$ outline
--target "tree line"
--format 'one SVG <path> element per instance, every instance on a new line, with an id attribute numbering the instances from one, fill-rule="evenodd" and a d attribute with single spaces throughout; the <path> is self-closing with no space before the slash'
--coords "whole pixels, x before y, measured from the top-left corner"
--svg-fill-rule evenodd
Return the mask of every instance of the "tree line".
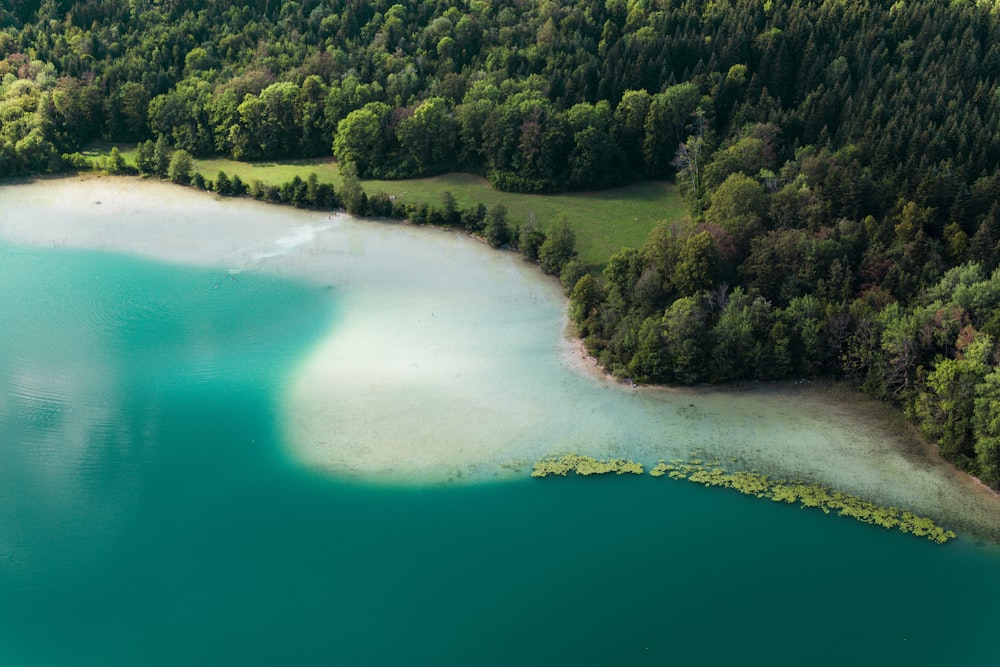
<path id="1" fill-rule="evenodd" d="M 192 155 L 183 149 L 171 149 L 162 136 L 156 142 L 149 140 L 138 145 L 134 166 L 130 165 L 116 146 L 106 155 L 93 160 L 79 153 L 63 155 L 63 160 L 73 168 L 117 175 L 136 175 L 159 178 L 223 196 L 248 197 L 267 202 L 323 211 L 342 210 L 356 216 L 394 219 L 412 223 L 462 230 L 480 238 L 494 248 L 520 252 L 527 260 L 537 263 L 541 270 L 560 279 L 567 293 L 588 270 L 578 257 L 575 234 L 564 215 L 549 230 L 543 230 L 531 219 L 522 222 L 511 220 L 504 204 L 488 207 L 480 202 L 465 208 L 460 208 L 451 192 L 444 191 L 439 205 L 427 202 L 404 202 L 382 191 L 370 196 L 365 192 L 353 164 L 344 168 L 343 182 L 339 192 L 332 183 L 321 182 L 314 171 L 304 179 L 297 175 L 282 184 L 271 184 L 256 178 L 247 183 L 237 174 L 230 175 L 220 169 L 212 180 L 197 170 Z"/>
<path id="2" fill-rule="evenodd" d="M 949 215 L 979 177 L 993 173 L 1000 150 L 995 79 L 1000 71 L 1000 37 L 991 3 L 888 2 L 685 0 L 589 0 L 565 6 L 533 0 L 404 2 L 347 0 L 230 3 L 219 0 L 17 0 L 0 9 L 0 104 L 4 105 L 0 175 L 59 168 L 59 157 L 99 137 L 115 142 L 167 138 L 171 145 L 199 156 L 221 154 L 244 160 L 332 155 L 356 163 L 361 177 L 403 178 L 457 169 L 485 174 L 497 188 L 533 192 L 606 187 L 642 178 L 671 177 L 676 149 L 691 133 L 695 116 L 706 123 L 705 152 L 712 152 L 751 123 L 772 123 L 782 130 L 772 149 L 787 160 L 800 146 L 858 147 L 860 164 L 874 171 L 876 182 Z M 857 214 L 864 202 L 855 195 L 839 205 L 843 214 Z"/>

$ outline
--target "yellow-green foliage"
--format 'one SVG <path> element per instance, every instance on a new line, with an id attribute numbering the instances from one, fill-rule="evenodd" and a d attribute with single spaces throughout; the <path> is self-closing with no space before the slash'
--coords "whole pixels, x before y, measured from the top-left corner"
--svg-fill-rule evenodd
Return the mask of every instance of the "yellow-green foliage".
<path id="1" fill-rule="evenodd" d="M 620 474 L 643 474 L 643 465 L 633 461 L 624 459 L 612 459 L 604 461 L 587 456 L 572 454 L 568 454 L 561 457 L 549 457 L 536 462 L 531 473 L 531 477 L 545 477 L 549 475 L 559 475 L 564 476 L 571 471 L 584 476 L 612 473 Z"/>
<path id="2" fill-rule="evenodd" d="M 688 462 L 672 461 L 669 465 L 661 461 L 650 473 L 655 476 L 666 475 L 674 479 L 686 479 L 691 482 L 734 489 L 742 493 L 760 498 L 768 498 L 776 502 L 799 503 L 801 507 L 816 507 L 827 513 L 834 512 L 866 523 L 878 525 L 888 529 L 897 528 L 902 532 L 924 537 L 938 543 L 943 543 L 956 537 L 955 533 L 937 526 L 930 518 L 918 516 L 895 507 L 882 506 L 843 492 L 830 490 L 817 484 L 798 481 L 770 480 L 767 476 L 754 472 L 741 471 L 728 473 L 714 462 L 705 466 L 699 458 Z"/>

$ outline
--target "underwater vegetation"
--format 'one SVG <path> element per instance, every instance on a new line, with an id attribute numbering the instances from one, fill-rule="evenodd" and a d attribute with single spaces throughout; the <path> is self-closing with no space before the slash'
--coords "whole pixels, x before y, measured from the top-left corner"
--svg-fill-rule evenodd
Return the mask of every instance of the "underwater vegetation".
<path id="1" fill-rule="evenodd" d="M 587 476 L 597 474 L 605 474 L 613 472 L 617 474 L 643 474 L 643 465 L 633 461 L 624 459 L 612 459 L 604 461 L 587 456 L 574 454 L 568 454 L 560 457 L 550 457 L 540 460 L 534 464 L 531 474 L 532 477 L 545 477 L 549 475 L 556 475 L 565 476 L 568 472 L 572 471 L 579 475 Z"/>
<path id="2" fill-rule="evenodd" d="M 956 533 L 936 525 L 933 520 L 896 507 L 880 505 L 848 493 L 832 490 L 815 483 L 770 478 L 766 475 L 751 471 L 728 472 L 716 461 L 706 462 L 697 457 L 687 461 L 673 460 L 668 463 L 661 460 L 649 472 L 650 476 L 684 480 L 709 486 L 733 489 L 741 493 L 776 502 L 799 503 L 801 508 L 817 508 L 828 514 L 835 510 L 840 515 L 888 529 L 895 529 L 942 544 L 956 537 Z M 643 465 L 624 459 L 599 460 L 586 456 L 570 454 L 560 457 L 549 457 L 536 462 L 531 473 L 532 477 L 565 476 L 570 470 L 580 475 L 615 473 L 643 474 Z"/>
<path id="3" fill-rule="evenodd" d="M 649 472 L 654 476 L 667 476 L 674 479 L 685 479 L 691 482 L 733 489 L 745 494 L 778 502 L 801 503 L 800 507 L 817 508 L 828 514 L 834 510 L 840 515 L 888 529 L 894 528 L 942 544 L 956 537 L 956 533 L 937 526 L 933 520 L 896 507 L 879 505 L 848 493 L 829 489 L 818 484 L 799 481 L 773 480 L 760 473 L 747 471 L 727 472 L 715 462 L 705 463 L 697 458 L 686 462 L 672 460 L 669 464 L 661 461 Z"/>

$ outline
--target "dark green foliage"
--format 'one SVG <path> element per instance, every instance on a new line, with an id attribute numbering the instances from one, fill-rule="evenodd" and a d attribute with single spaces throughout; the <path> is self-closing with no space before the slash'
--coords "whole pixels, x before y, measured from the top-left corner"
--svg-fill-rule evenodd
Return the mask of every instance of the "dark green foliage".
<path id="1" fill-rule="evenodd" d="M 567 264 L 576 257 L 575 236 L 567 221 L 563 218 L 549 232 L 545 240 L 539 248 L 538 253 L 539 260 L 542 270 L 550 274 L 559 275 Z"/>
<path id="2" fill-rule="evenodd" d="M 774 323 L 774 314 L 770 303 L 762 297 L 745 293 L 740 288 L 736 288 L 721 311 L 711 332 L 712 350 L 709 362 L 710 378 L 717 383 L 775 377 L 772 362 L 775 356 L 774 347 L 770 345 L 769 335 Z"/>
<path id="3" fill-rule="evenodd" d="M 241 179 L 237 174 L 234 174 L 229 184 L 229 191 L 228 193 L 234 196 L 242 196 L 247 194 L 248 188 L 246 184 Z"/>
<path id="4" fill-rule="evenodd" d="M 976 335 L 970 330 L 965 336 L 974 340 L 962 340 L 962 357 L 942 359 L 928 375 L 926 382 L 916 396 L 913 407 L 914 412 L 924 432 L 938 441 L 944 457 L 970 464 L 976 455 L 973 417 L 977 390 L 991 370 L 991 357 L 993 353 L 993 338 L 987 334 Z M 981 415 L 980 423 L 986 423 L 990 417 Z"/>
<path id="5" fill-rule="evenodd" d="M 423 101 L 410 115 L 399 122 L 396 129 L 400 150 L 407 164 L 405 172 L 415 174 L 432 174 L 442 172 L 455 167 L 456 163 L 456 125 L 444 98 L 436 97 Z"/>
<path id="6" fill-rule="evenodd" d="M 709 349 L 709 310 L 707 294 L 702 293 L 676 299 L 665 312 L 661 320 L 663 344 L 668 356 L 665 366 L 665 375 L 659 380 L 684 384 L 692 384 L 707 380 L 708 365 L 707 361 Z"/>
<path id="7" fill-rule="evenodd" d="M 168 175 L 171 156 L 171 151 L 165 136 L 161 134 L 158 137 L 153 147 L 152 162 L 152 174 L 165 179 Z"/>
<path id="8" fill-rule="evenodd" d="M 706 229 L 684 238 L 679 244 L 677 255 L 670 278 L 672 289 L 680 296 L 689 296 L 712 288 L 719 280 L 722 260 L 720 252 L 714 238 Z"/>
<path id="9" fill-rule="evenodd" d="M 232 194 L 232 183 L 228 175 L 224 171 L 220 170 L 217 175 L 215 181 L 215 191 L 219 194 L 224 195 L 228 195 Z"/>
<path id="10" fill-rule="evenodd" d="M 559 277 L 567 295 L 569 295 L 579 280 L 585 275 L 589 275 L 586 267 L 578 258 L 574 257 L 565 263 L 560 270 Z"/>
<path id="11" fill-rule="evenodd" d="M 993 484 L 1000 484 L 1000 371 L 994 369 L 976 388 L 976 396 L 974 400 L 974 413 L 972 422 L 975 442 L 976 469 L 985 480 Z"/>
<path id="12" fill-rule="evenodd" d="M 595 315 L 595 310 L 604 298 L 603 290 L 599 282 L 591 274 L 584 274 L 574 286 L 570 296 L 570 317 L 579 328 L 584 336 L 589 335 L 590 331 L 590 326 Z"/>
<path id="13" fill-rule="evenodd" d="M 111 150 L 108 158 L 107 167 L 110 174 L 124 174 L 128 172 L 128 167 L 118 147 L 114 146 Z"/>
<path id="14" fill-rule="evenodd" d="M 174 151 L 170 159 L 168 170 L 168 175 L 170 180 L 175 183 L 182 184 L 188 184 L 191 180 L 194 167 L 192 157 L 186 150 L 180 149 Z"/>
<path id="15" fill-rule="evenodd" d="M 342 168 L 343 183 L 340 194 L 341 201 L 348 212 L 354 214 L 364 214 L 367 202 L 367 197 L 362 188 L 358 176 L 357 168 L 354 163 L 349 163 Z"/>
<path id="16" fill-rule="evenodd" d="M 309 204 L 307 196 L 308 188 L 306 183 L 300 176 L 295 175 L 291 181 L 285 183 L 280 186 L 280 193 L 281 201 L 291 204 L 296 207 L 301 208 L 308 206 Z"/>
<path id="17" fill-rule="evenodd" d="M 488 243 L 495 248 L 499 248 L 507 246 L 511 242 L 512 236 L 512 232 L 508 220 L 507 209 L 502 205 L 496 205 L 490 209 L 486 216 L 483 230 L 483 234 Z"/>
<path id="18" fill-rule="evenodd" d="M 359 177 L 384 177 L 397 176 L 390 161 L 394 140 L 389 127 L 392 110 L 388 105 L 380 102 L 372 102 L 352 112 L 338 124 L 333 144 L 333 154 L 344 164 L 355 164 Z"/>
<path id="19" fill-rule="evenodd" d="M 472 232 L 477 232 L 482 230 L 487 211 L 486 205 L 479 203 L 476 207 L 464 210 L 461 214 L 461 227 Z"/>
<path id="20" fill-rule="evenodd" d="M 783 185 L 777 167 L 801 146 L 858 147 L 838 164 L 810 173 L 810 187 L 821 188 L 834 216 L 856 217 L 888 190 L 903 190 L 974 236 L 977 220 L 997 197 L 989 190 L 998 155 L 998 118 L 994 111 L 998 29 L 989 3 L 938 3 L 922 0 L 902 5 L 868 0 L 848 6 L 829 0 L 722 5 L 703 0 L 686 3 L 574 3 L 554 9 L 544 3 L 501 0 L 486 7 L 450 0 L 425 5 L 349 0 L 335 5 L 307 0 L 280 12 L 281 3 L 152 3 L 135 12 L 129 3 L 66 0 L 37 13 L 25 10 L 2 27 L 0 71 L 36 84 L 17 93 L 31 102 L 17 107 L 24 119 L 7 123 L 0 175 L 47 168 L 53 153 L 72 152 L 95 137 L 134 142 L 164 135 L 172 146 L 200 156 L 219 151 L 245 160 L 336 154 L 358 162 L 360 176 L 400 177 L 459 167 L 484 173 L 500 188 L 535 192 L 607 186 L 631 178 L 670 176 L 678 146 L 703 136 L 706 188 L 716 187 L 734 170 L 755 178 L 764 167 Z M 0 101 L 13 104 L 15 95 L 6 89 Z M 775 128 L 777 132 L 746 131 L 753 126 Z"/>
<path id="21" fill-rule="evenodd" d="M 139 173 L 145 175 L 151 175 L 155 173 L 154 148 L 154 143 L 150 140 L 139 143 L 137 147 L 136 164 Z"/>
<path id="22" fill-rule="evenodd" d="M 443 209 L 441 215 L 443 224 L 450 226 L 457 226 L 461 224 L 461 214 L 457 207 L 456 199 L 450 191 L 446 191 L 442 193 Z"/>
<path id="23" fill-rule="evenodd" d="M 749 250 L 751 240 L 764 230 L 764 220 L 768 201 L 764 188 L 757 180 L 739 172 L 733 172 L 709 196 L 709 205 L 705 213 L 706 222 L 715 224 L 729 232 L 741 255 Z"/>
<path id="24" fill-rule="evenodd" d="M 538 227 L 533 218 L 530 218 L 520 226 L 518 233 L 517 245 L 521 253 L 531 260 L 538 260 L 539 256 L 539 250 L 546 239 L 545 233 Z"/>

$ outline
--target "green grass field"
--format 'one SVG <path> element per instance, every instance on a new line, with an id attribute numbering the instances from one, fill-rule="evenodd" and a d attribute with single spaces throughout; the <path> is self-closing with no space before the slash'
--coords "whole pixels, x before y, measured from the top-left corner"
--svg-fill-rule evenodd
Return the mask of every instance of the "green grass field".
<path id="1" fill-rule="evenodd" d="M 384 192 L 406 202 L 423 202 L 440 206 L 445 191 L 451 192 L 460 207 L 468 207 L 480 202 L 489 207 L 502 204 L 507 208 L 511 222 L 518 225 L 532 217 L 545 230 L 564 215 L 576 234 L 578 251 L 583 262 L 596 269 L 603 267 L 610 256 L 623 247 L 639 247 L 649 232 L 659 221 L 680 219 L 687 214 L 687 209 L 675 186 L 668 182 L 648 181 L 610 190 L 549 195 L 533 195 L 501 192 L 491 188 L 485 179 L 465 173 L 451 173 L 433 177 L 395 181 L 373 180 L 361 181 L 368 195 Z M 314 172 L 320 181 L 340 186 L 342 181 L 336 162 L 330 158 L 252 163 L 215 158 L 194 160 L 196 168 L 207 179 L 214 180 L 220 170 L 249 182 L 256 180 L 275 185 L 291 180 L 297 175 L 304 179 Z M 107 154 L 111 145 L 94 147 L 84 154 L 96 158 Z M 134 164 L 134 147 L 121 146 L 122 153 L 130 164 Z"/>

